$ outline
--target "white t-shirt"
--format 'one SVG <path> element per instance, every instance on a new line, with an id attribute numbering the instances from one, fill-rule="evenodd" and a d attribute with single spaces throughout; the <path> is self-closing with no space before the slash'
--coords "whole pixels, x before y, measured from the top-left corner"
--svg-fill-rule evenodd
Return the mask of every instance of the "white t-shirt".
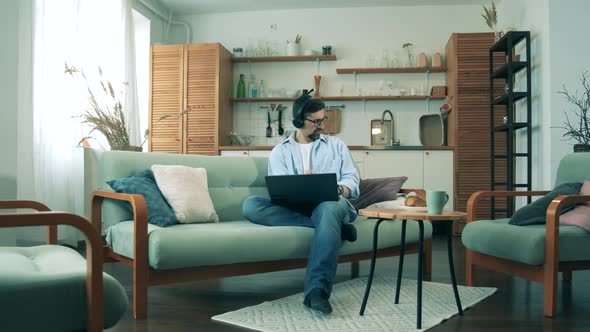
<path id="1" fill-rule="evenodd" d="M 314 143 L 310 143 L 304 144 L 298 143 L 303 163 L 303 167 L 304 171 L 305 172 L 312 169 L 311 156 L 311 152 L 313 144 Z"/>

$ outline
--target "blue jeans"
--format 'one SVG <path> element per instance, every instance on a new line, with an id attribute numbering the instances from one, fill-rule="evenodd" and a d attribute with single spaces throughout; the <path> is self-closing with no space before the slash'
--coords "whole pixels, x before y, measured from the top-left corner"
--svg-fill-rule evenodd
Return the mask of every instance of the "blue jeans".
<path id="1" fill-rule="evenodd" d="M 250 196 L 243 203 L 243 216 L 254 223 L 269 226 L 298 226 L 315 228 L 309 255 L 304 285 L 304 293 L 306 297 L 312 289 L 317 288 L 322 289 L 328 297 L 331 293 L 337 267 L 341 242 L 341 224 L 352 222 L 357 217 L 350 210 L 349 203 L 341 196 L 338 201 L 331 201 L 323 202 L 313 209 L 310 217 L 273 203 L 267 198 L 259 196 Z"/>

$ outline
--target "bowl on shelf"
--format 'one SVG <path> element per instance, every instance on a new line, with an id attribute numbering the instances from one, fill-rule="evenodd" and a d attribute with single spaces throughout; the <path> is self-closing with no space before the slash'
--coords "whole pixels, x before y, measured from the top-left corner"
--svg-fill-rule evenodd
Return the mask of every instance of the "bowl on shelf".
<path id="1" fill-rule="evenodd" d="M 253 135 L 230 134 L 230 141 L 231 145 L 242 146 L 247 146 L 251 144 L 255 136 Z"/>

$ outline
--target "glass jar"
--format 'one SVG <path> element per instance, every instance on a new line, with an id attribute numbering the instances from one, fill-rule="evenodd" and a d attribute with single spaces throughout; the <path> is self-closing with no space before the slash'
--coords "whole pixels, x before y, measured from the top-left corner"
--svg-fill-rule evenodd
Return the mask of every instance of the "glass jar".
<path id="1" fill-rule="evenodd" d="M 235 57 L 239 57 L 243 56 L 243 49 L 240 47 L 237 47 L 233 48 L 233 56 Z"/>

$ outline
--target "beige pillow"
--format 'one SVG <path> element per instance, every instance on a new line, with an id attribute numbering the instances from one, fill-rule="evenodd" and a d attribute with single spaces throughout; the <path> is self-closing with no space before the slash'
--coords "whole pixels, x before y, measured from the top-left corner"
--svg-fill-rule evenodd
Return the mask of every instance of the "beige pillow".
<path id="1" fill-rule="evenodd" d="M 208 191 L 207 173 L 205 168 L 195 168 L 179 165 L 152 165 L 152 170 L 158 186 L 164 197 L 168 202 L 177 219 L 181 223 L 218 222 L 219 218 L 215 210 Z"/>
<path id="2" fill-rule="evenodd" d="M 582 228 L 589 232 L 590 232 L 590 203 L 585 203 L 583 204 L 577 205 L 574 209 L 568 212 L 561 215 L 559 219 L 560 224 L 567 225 L 574 225 Z M 586 180 L 580 189 L 579 195 L 590 195 L 590 180 Z"/>

